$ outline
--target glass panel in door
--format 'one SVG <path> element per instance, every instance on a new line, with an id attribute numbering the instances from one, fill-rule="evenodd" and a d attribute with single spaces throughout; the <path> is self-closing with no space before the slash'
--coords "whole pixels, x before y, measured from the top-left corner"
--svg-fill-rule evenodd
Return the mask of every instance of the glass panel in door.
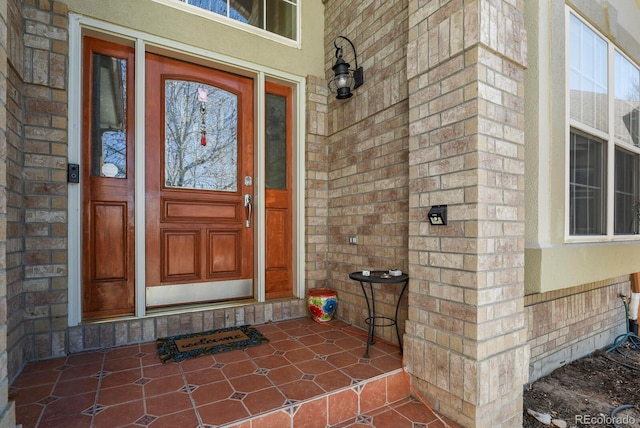
<path id="1" fill-rule="evenodd" d="M 238 127 L 238 96 L 210 85 L 178 80 L 165 80 L 165 187 L 170 188 L 197 189 L 217 191 L 234 192 L 238 190 L 237 173 L 238 147 L 237 139 Z"/>

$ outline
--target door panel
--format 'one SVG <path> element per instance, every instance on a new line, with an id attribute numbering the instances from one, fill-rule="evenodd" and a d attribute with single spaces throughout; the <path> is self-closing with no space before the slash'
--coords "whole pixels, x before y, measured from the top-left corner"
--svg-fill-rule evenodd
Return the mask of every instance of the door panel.
<path id="1" fill-rule="evenodd" d="M 211 278 L 231 276 L 239 276 L 241 269 L 241 262 L 242 258 L 241 251 L 241 237 L 239 233 L 231 231 L 217 230 L 209 230 L 209 237 L 208 242 L 209 244 L 208 277 Z"/>
<path id="2" fill-rule="evenodd" d="M 244 194 L 253 194 L 252 187 L 245 184 L 244 177 L 253 177 L 253 83 L 251 79 L 147 53 L 146 84 L 146 204 L 146 253 L 147 307 L 251 297 L 253 272 L 253 221 L 246 223 L 248 212 L 244 204 Z"/>
<path id="3" fill-rule="evenodd" d="M 179 221 L 190 222 L 203 220 L 213 222 L 236 222 L 240 221 L 239 215 L 243 213 L 243 208 L 239 206 L 238 201 L 226 202 L 222 201 L 215 205 L 211 205 L 205 202 L 180 200 L 182 199 L 163 198 L 163 203 L 164 207 L 163 214 L 163 221 Z"/>
<path id="4" fill-rule="evenodd" d="M 83 40 L 82 121 L 82 158 L 80 178 L 82 189 L 82 269 L 82 319 L 90 319 L 133 314 L 135 285 L 134 270 L 134 144 L 133 124 L 134 100 L 134 58 L 133 49 L 84 36 Z"/>
<path id="5" fill-rule="evenodd" d="M 161 253 L 164 258 L 162 265 L 163 269 L 162 282 L 194 280 L 200 279 L 199 274 L 200 269 L 198 256 L 199 242 L 200 231 L 184 229 L 180 230 L 163 229 L 160 231 L 162 238 Z"/>
<path id="6" fill-rule="evenodd" d="M 98 281 L 111 280 L 124 281 L 127 277 L 127 250 L 128 246 L 127 225 L 127 204 L 114 202 L 110 203 L 104 202 L 93 202 L 92 206 L 93 210 L 91 224 L 100 226 L 91 228 L 92 236 L 92 242 L 100 244 L 93 247 L 94 261 L 93 278 Z"/>

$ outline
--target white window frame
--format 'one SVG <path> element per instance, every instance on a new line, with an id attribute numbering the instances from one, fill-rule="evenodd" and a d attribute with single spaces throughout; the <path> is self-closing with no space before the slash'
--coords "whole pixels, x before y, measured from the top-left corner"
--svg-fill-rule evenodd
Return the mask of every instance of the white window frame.
<path id="1" fill-rule="evenodd" d="M 141 32 L 72 13 L 69 17 L 69 134 L 68 163 L 81 163 L 82 106 L 81 102 L 82 50 L 82 36 L 87 31 L 113 36 L 121 40 L 130 40 L 136 49 L 135 91 L 136 101 L 135 126 L 135 167 L 137 171 L 144 171 L 145 121 L 144 99 L 145 53 L 148 47 L 158 47 L 184 55 L 207 60 L 214 65 L 253 77 L 255 81 L 255 169 L 256 183 L 264 183 L 265 136 L 264 104 L 266 79 L 290 85 L 294 88 L 293 103 L 293 182 L 294 192 L 292 253 L 293 257 L 294 296 L 301 298 L 305 295 L 305 247 L 304 243 L 305 213 L 305 155 L 304 150 L 305 132 L 305 108 L 306 78 L 295 75 Z M 81 189 L 79 185 L 70 185 L 68 189 L 68 327 L 78 326 L 82 322 L 81 233 Z M 135 295 L 135 318 L 148 317 L 145 298 L 144 208 L 145 192 L 144 174 L 136 174 L 135 191 L 135 238 L 136 242 Z M 265 302 L 265 262 L 266 252 L 265 209 L 263 204 L 258 204 L 255 213 L 255 234 L 254 301 Z M 255 200 L 264 200 L 264 186 L 255 186 Z M 175 309 L 167 309 L 167 313 L 187 310 L 179 307 Z M 192 310 L 205 310 L 206 305 Z M 154 311 L 153 317 L 162 313 Z"/>
<path id="2" fill-rule="evenodd" d="M 565 242 L 570 243 L 590 242 L 635 241 L 640 240 L 640 234 L 614 234 L 615 206 L 615 147 L 620 147 L 632 153 L 640 155 L 640 147 L 618 141 L 615 138 L 614 68 L 614 51 L 639 68 L 638 64 L 630 58 L 610 40 L 567 5 L 565 9 L 565 33 L 566 37 L 565 50 L 565 98 L 566 102 L 565 111 L 565 170 Z M 604 132 L 576 120 L 571 119 L 570 112 L 570 19 L 572 15 L 607 43 L 607 76 L 608 98 L 608 130 Z M 570 209 L 571 205 L 570 190 L 570 143 L 571 133 L 574 129 L 582 133 L 603 141 L 605 145 L 605 184 L 604 189 L 606 193 L 605 199 L 606 207 L 604 214 L 606 218 L 605 233 L 601 235 L 570 235 Z"/>
<path id="3" fill-rule="evenodd" d="M 301 46 L 301 2 L 296 4 L 296 39 L 291 39 L 251 25 L 247 24 L 208 10 L 192 5 L 180 0 L 151 0 L 201 17 L 216 21 L 228 26 L 244 31 L 287 45 L 300 48 Z"/>

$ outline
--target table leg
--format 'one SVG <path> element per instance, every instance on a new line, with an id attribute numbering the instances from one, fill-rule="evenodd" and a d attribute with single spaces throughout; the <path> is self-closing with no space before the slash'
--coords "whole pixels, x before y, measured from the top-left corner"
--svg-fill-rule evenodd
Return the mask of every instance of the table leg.
<path id="1" fill-rule="evenodd" d="M 366 350 L 363 358 L 369 358 L 369 345 L 375 343 L 373 340 L 375 319 L 372 317 L 375 313 L 375 300 L 374 300 L 372 284 L 369 281 L 369 286 L 372 294 L 371 295 L 373 306 L 373 315 L 372 310 L 368 295 L 365 287 L 363 281 L 359 281 L 366 302 L 368 314 L 367 320 L 368 330 Z"/>
<path id="2" fill-rule="evenodd" d="M 374 335 L 375 337 L 375 332 L 376 312 L 376 308 L 374 292 L 373 283 L 369 281 L 369 286 L 371 294 L 371 302 L 372 310 L 370 314 L 371 318 L 372 316 L 372 321 L 370 331 L 369 344 L 375 344 Z"/>
<path id="3" fill-rule="evenodd" d="M 401 341 L 398 323 L 398 315 L 399 309 L 403 295 L 408 285 L 408 279 L 406 280 L 404 284 L 396 305 L 395 316 L 395 327 L 401 356 L 403 353 L 403 346 Z"/>

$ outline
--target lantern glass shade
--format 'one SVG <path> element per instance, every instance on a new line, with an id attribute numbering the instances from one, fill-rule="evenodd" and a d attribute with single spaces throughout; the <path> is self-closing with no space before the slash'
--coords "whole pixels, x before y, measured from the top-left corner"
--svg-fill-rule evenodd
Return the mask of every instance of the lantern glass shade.
<path id="1" fill-rule="evenodd" d="M 354 86 L 354 79 L 349 70 L 350 65 L 341 58 L 338 58 L 335 65 L 332 68 L 335 74 L 329 84 L 330 90 L 336 93 L 338 99 L 345 99 L 352 96 L 351 90 Z"/>
<path id="2" fill-rule="evenodd" d="M 353 84 L 353 77 L 349 74 L 342 74 L 340 75 L 335 77 L 336 85 L 338 89 L 347 87 L 351 88 Z"/>

